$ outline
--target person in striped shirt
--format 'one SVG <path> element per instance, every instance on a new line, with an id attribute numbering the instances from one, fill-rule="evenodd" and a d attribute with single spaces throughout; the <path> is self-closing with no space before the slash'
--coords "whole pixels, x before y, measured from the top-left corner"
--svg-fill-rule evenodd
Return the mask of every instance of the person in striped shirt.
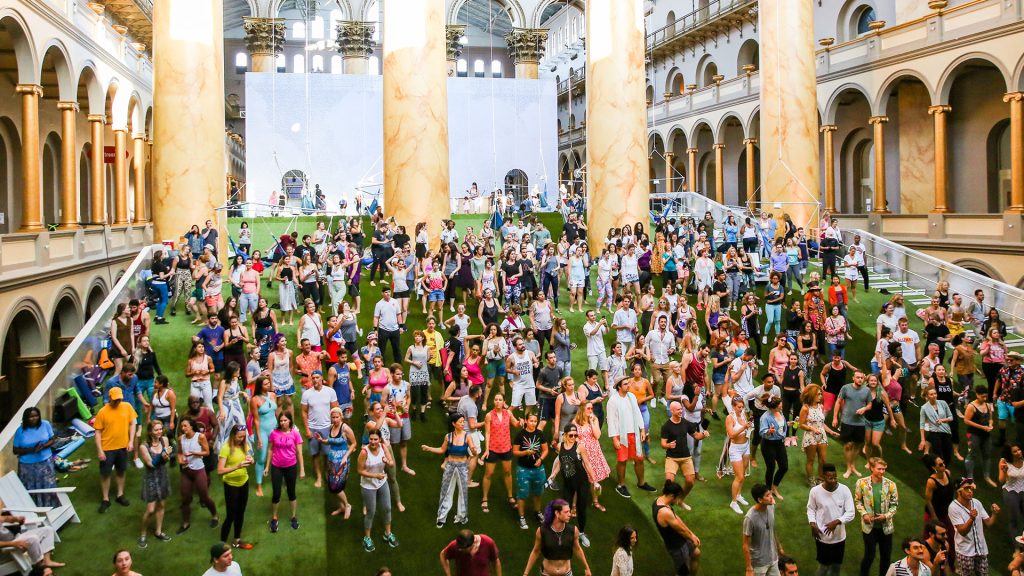
<path id="1" fill-rule="evenodd" d="M 926 562 L 928 554 L 927 550 L 921 539 L 917 538 L 908 538 L 903 541 L 902 549 L 907 556 L 891 565 L 886 573 L 886 576 L 931 576 L 931 572 Z"/>

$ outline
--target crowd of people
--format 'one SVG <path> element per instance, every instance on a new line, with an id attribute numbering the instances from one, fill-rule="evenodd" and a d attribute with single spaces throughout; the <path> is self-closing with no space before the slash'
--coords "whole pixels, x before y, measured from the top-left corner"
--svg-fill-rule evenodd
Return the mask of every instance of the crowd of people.
<path id="1" fill-rule="evenodd" d="M 180 535 L 189 529 L 194 495 L 223 540 L 211 551 L 211 574 L 241 574 L 231 551 L 253 548 L 244 537 L 250 488 L 259 496 L 270 479 L 270 532 L 280 531 L 279 502 L 288 496 L 287 527 L 300 529 L 296 487 L 312 460 L 313 486 L 337 495 L 336 518 L 362 521 L 364 551 L 400 546 L 392 511 L 405 511 L 401 486 L 417 473 L 409 466 L 409 444 L 444 458 L 435 525 L 461 530 L 439 557 L 446 574 L 501 574 L 498 542 L 464 528 L 471 513 L 490 514 L 494 496 L 507 500 L 519 528 L 534 534 L 523 574 L 589 574 L 590 525 L 608 486 L 622 499 L 638 491 L 656 494 L 650 513 L 677 574 L 697 574 L 703 545 L 687 499 L 695 490 L 722 493 L 723 505 L 742 518 L 742 552 L 747 574 L 797 574 L 796 563 L 783 548 L 816 544 L 817 574 L 988 575 L 988 538 L 1019 547 L 1024 526 L 1024 374 L 1021 355 L 1003 342 L 1007 327 L 981 291 L 957 295 L 940 282 L 928 306 L 915 311 L 896 293 L 877 310 L 857 299 L 870 291 L 866 249 L 858 236 L 845 245 L 837 220 L 826 217 L 812 232 L 767 214 L 661 220 L 651 231 L 641 222 L 608 231 L 601 246 L 588 246 L 586 222 L 573 211 L 556 237 L 538 218 L 507 219 L 498 230 L 442 224 L 435 242 L 429 222 L 407 227 L 375 214 L 367 236 L 355 217 L 330 230 L 323 221 L 310 234 L 283 234 L 261 255 L 244 222 L 238 252 L 222 265 L 213 224 L 191 230 L 177 250 L 156 252 L 151 271 L 156 325 L 183 308 L 197 326 L 185 366 L 161 366 L 145 299 L 122 303 L 110 325 L 112 373 L 102 388 L 104 404 L 93 421 L 101 482 L 100 512 L 131 504 L 124 481 L 133 460 L 139 466 L 143 512 L 138 548 L 170 539 L 163 521 L 172 490 L 169 469 L 179 467 Z M 53 486 L 50 425 L 29 408 L 14 443 L 23 482 L 29 489 Z M 900 497 L 883 458 L 883 438 L 894 436 L 885 448 L 921 457 L 927 470 L 925 518 L 898 516 Z M 631 576 L 638 532 L 627 525 L 616 536 L 612 575 Z M 1009 533 L 987 531 L 1002 510 L 973 498 L 977 480 L 1001 488 Z M 811 533 L 776 530 L 775 508 L 805 506 Z M 844 558 L 847 525 L 858 519 L 865 552 L 859 562 Z M 869 363 L 854 365 L 846 351 L 864 333 L 874 342 Z M 360 322 L 361 288 L 381 283 L 371 322 Z M 422 438 L 413 423 L 444 418 L 449 431 L 439 438 Z M 723 451 L 702 462 L 704 442 L 713 434 L 724 435 Z M 53 567 L 45 534 L 35 546 L 32 560 Z M 806 503 L 784 496 L 795 481 L 812 487 Z M 793 480 L 789 460 L 805 453 L 804 477 Z M 828 461 L 829 438 L 842 444 L 843 462 Z M 646 476 L 661 461 L 666 483 L 655 487 Z M 115 556 L 118 574 L 130 574 L 130 552 Z M 223 510 L 209 497 L 218 476 L 224 493 Z M 190 382 L 187 390 L 167 377 L 181 368 Z M 566 304 L 586 318 L 572 324 L 562 310 Z M 903 536 L 904 559 L 893 558 L 893 540 Z M 573 371 L 573 359 L 585 352 L 586 371 Z M 561 498 L 544 502 L 549 490 L 559 490 Z M 292 342 L 281 330 L 296 323 Z M 919 403 L 919 419 L 907 417 Z M 1009 571 L 1024 563 L 1019 553 Z"/>

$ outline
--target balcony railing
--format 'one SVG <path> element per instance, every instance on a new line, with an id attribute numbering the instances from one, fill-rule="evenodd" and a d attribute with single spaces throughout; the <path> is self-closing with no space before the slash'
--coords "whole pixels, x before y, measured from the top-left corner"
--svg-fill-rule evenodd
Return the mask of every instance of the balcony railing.
<path id="1" fill-rule="evenodd" d="M 561 96 L 569 91 L 571 88 L 580 92 L 582 92 L 585 85 L 585 73 L 582 69 L 580 72 L 572 75 L 568 78 L 559 82 L 557 88 L 558 96 Z"/>
<path id="2" fill-rule="evenodd" d="M 707 25 L 712 22 L 724 16 L 749 16 L 751 9 L 757 5 L 758 0 L 712 0 L 707 4 L 679 18 L 673 22 L 647 35 L 647 49 L 655 50 Z"/>

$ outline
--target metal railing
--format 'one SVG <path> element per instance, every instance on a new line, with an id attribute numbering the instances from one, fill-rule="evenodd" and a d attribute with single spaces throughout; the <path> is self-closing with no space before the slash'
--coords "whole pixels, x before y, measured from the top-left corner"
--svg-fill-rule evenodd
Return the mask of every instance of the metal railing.
<path id="1" fill-rule="evenodd" d="M 707 4 L 677 19 L 673 22 L 648 34 L 646 40 L 647 48 L 653 48 L 672 40 L 677 37 L 700 27 L 721 16 L 742 10 L 757 4 L 757 0 L 710 0 Z"/>
<path id="2" fill-rule="evenodd" d="M 97 364 L 101 352 L 109 338 L 109 328 L 118 304 L 134 298 L 145 298 L 144 282 L 139 272 L 150 271 L 153 251 L 161 247 L 147 246 L 135 258 L 97 309 L 25 401 L 14 413 L 14 417 L 0 432 L 0 474 L 17 469 L 17 458 L 13 453 L 11 445 L 15 434 L 21 423 L 21 412 L 31 406 L 39 407 L 44 419 L 51 420 L 55 403 L 69 387 L 74 387 L 74 379 Z"/>

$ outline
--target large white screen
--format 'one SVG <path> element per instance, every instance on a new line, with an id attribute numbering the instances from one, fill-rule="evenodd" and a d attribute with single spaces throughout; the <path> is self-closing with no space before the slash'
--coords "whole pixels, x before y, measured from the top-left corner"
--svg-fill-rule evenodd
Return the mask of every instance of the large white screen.
<path id="1" fill-rule="evenodd" d="M 308 176 L 310 189 L 318 183 L 327 195 L 328 207 L 336 207 L 340 198 L 351 200 L 360 185 L 364 194 L 379 192 L 383 179 L 382 77 L 358 75 L 248 73 L 246 77 L 246 185 L 249 201 L 265 202 L 280 189 L 282 176 L 290 170 L 299 170 Z M 508 172 L 518 169 L 527 175 L 530 188 L 547 189 L 549 206 L 557 199 L 556 87 L 553 80 L 530 80 L 475 78 L 452 78 L 448 79 L 450 188 L 452 198 L 462 197 L 473 181 L 484 194 L 503 185 Z"/>

